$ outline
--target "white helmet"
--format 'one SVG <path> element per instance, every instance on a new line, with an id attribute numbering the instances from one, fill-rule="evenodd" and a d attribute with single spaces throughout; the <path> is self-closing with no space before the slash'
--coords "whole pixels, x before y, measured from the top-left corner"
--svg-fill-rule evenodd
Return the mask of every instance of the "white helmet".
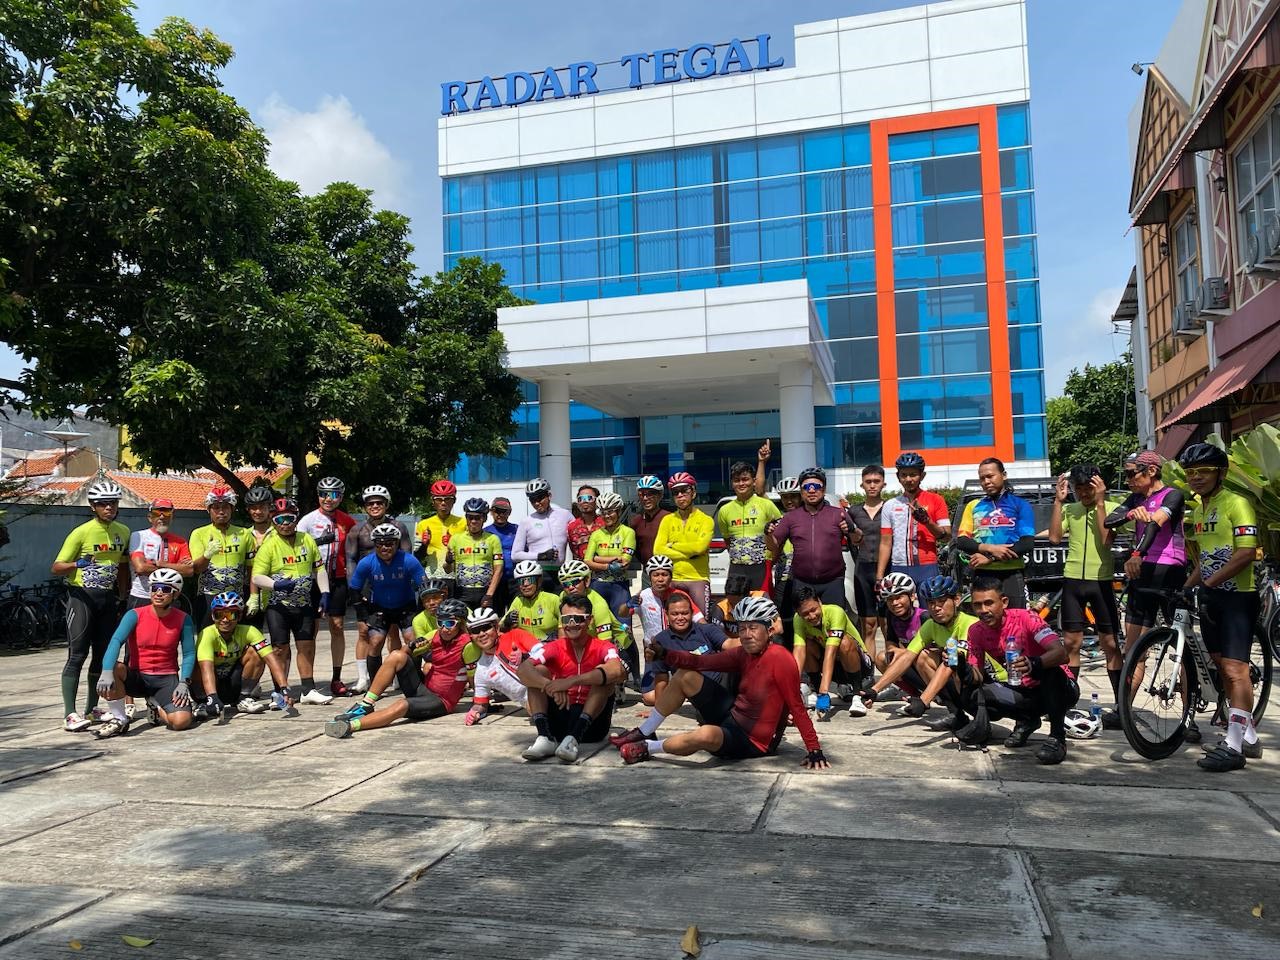
<path id="1" fill-rule="evenodd" d="M 549 482 L 542 478 L 538 477 L 529 481 L 526 485 L 526 495 L 530 497 L 543 493 L 550 493 L 551 488 Z"/>
<path id="2" fill-rule="evenodd" d="M 646 561 L 644 568 L 646 572 L 651 573 L 655 571 L 663 570 L 669 572 L 673 571 L 673 562 L 671 558 L 664 555 L 655 554 Z"/>
<path id="3" fill-rule="evenodd" d="M 403 534 L 400 528 L 394 523 L 381 523 L 374 527 L 369 535 L 375 544 L 379 542 L 394 541 L 398 543 L 402 540 Z"/>
<path id="4" fill-rule="evenodd" d="M 1101 721 L 1085 711 L 1078 709 L 1073 709 L 1068 711 L 1065 717 L 1065 728 L 1067 736 L 1074 739 L 1092 739 L 1097 737 L 1101 729 Z"/>
<path id="5" fill-rule="evenodd" d="M 379 485 L 370 485 L 363 490 L 362 495 L 362 501 L 366 501 L 372 498 L 381 498 L 385 500 L 389 503 L 391 498 L 388 490 L 385 486 Z"/>
<path id="6" fill-rule="evenodd" d="M 110 479 L 102 478 L 91 483 L 87 490 L 87 498 L 90 503 L 118 501 L 122 498 L 122 490 L 120 486 Z"/>
<path id="7" fill-rule="evenodd" d="M 597 501 L 597 506 L 601 512 L 605 512 L 613 510 L 620 510 L 623 506 L 623 501 L 620 495 L 614 492 L 610 491 L 600 495 Z"/>
<path id="8" fill-rule="evenodd" d="M 586 563 L 580 560 L 574 559 L 568 559 L 560 567 L 558 576 L 562 584 L 568 581 L 589 578 L 591 573 L 590 569 Z"/>
<path id="9" fill-rule="evenodd" d="M 183 583 L 183 577 L 178 571 L 170 568 L 160 568 L 150 574 L 149 582 L 150 588 L 159 584 L 163 584 L 171 586 L 177 590 L 181 590 Z"/>
<path id="10" fill-rule="evenodd" d="M 518 580 L 526 578 L 542 576 L 542 567 L 536 560 L 523 560 L 516 563 L 514 567 L 513 574 L 514 578 Z"/>
<path id="11" fill-rule="evenodd" d="M 797 493 L 801 492 L 799 482 L 797 478 L 788 476 L 779 480 L 774 489 L 775 494 L 782 494 Z"/>
<path id="12" fill-rule="evenodd" d="M 316 488 L 318 493 L 335 492 L 342 494 L 345 492 L 345 484 L 340 479 L 331 476 L 320 479 Z"/>
<path id="13" fill-rule="evenodd" d="M 915 593 L 916 585 L 913 579 L 907 574 L 895 572 L 887 574 L 876 583 L 875 589 L 878 599 L 884 600 L 894 596 Z"/>
<path id="14" fill-rule="evenodd" d="M 777 607 L 772 600 L 766 597 L 747 596 L 740 600 L 733 609 L 732 614 L 733 619 L 739 623 L 760 623 L 771 624 L 779 616 Z"/>
<path id="15" fill-rule="evenodd" d="M 470 612 L 467 618 L 467 629 L 470 631 L 498 623 L 499 619 L 498 613 L 493 608 L 476 608 Z"/>

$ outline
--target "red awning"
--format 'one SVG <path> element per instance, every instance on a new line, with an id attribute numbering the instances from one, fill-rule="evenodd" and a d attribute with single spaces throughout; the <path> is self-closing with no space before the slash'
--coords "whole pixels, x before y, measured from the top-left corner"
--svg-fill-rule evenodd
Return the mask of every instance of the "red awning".
<path id="1" fill-rule="evenodd" d="M 1194 423 L 1229 419 L 1229 411 L 1210 409 L 1251 386 L 1260 373 L 1280 354 L 1280 326 L 1276 326 L 1266 333 L 1245 345 L 1224 359 L 1186 399 L 1182 404 L 1160 423 L 1159 428 L 1164 429 L 1178 423 L 1189 422 Z"/>
<path id="2" fill-rule="evenodd" d="M 1195 424 L 1179 424 L 1170 428 L 1156 446 L 1155 452 L 1165 459 L 1171 459 L 1176 457 L 1195 433 L 1197 428 Z"/>

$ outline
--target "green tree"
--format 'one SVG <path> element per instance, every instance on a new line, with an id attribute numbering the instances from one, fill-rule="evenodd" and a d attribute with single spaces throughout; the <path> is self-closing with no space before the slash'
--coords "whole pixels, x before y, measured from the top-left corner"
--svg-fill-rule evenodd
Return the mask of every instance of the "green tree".
<path id="1" fill-rule="evenodd" d="M 1051 465 L 1055 473 L 1061 473 L 1080 463 L 1093 463 L 1099 466 L 1108 484 L 1118 484 L 1121 465 L 1125 456 L 1137 449 L 1136 421 L 1132 356 L 1126 353 L 1120 360 L 1098 366 L 1086 365 L 1083 371 L 1074 368 L 1067 378 L 1062 396 L 1048 400 L 1047 408 L 1047 428 Z"/>

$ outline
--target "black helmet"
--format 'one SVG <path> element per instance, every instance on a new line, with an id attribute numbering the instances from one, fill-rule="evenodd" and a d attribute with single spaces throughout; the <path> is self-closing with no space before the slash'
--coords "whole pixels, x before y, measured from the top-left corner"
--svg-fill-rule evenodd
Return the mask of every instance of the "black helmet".
<path id="1" fill-rule="evenodd" d="M 895 469 L 925 469 L 926 465 L 924 458 L 918 452 L 908 451 L 900 454 L 895 462 Z"/>
<path id="2" fill-rule="evenodd" d="M 798 480 L 802 485 L 806 479 L 816 479 L 826 487 L 827 479 L 824 469 L 816 466 L 803 469 L 798 476 Z"/>
<path id="3" fill-rule="evenodd" d="M 245 505 L 269 504 L 273 503 L 279 493 L 268 485 L 262 484 L 255 484 L 247 490 L 245 497 Z"/>
<path id="4" fill-rule="evenodd" d="M 1190 445 L 1180 455 L 1178 459 L 1179 464 L 1184 467 L 1197 466 L 1209 466 L 1224 469 L 1228 467 L 1228 456 L 1225 450 L 1211 444 L 1202 442 Z"/>
<path id="5" fill-rule="evenodd" d="M 442 602 L 436 611 L 436 620 L 455 620 L 465 623 L 470 613 L 466 605 L 461 599 L 451 598 Z"/>

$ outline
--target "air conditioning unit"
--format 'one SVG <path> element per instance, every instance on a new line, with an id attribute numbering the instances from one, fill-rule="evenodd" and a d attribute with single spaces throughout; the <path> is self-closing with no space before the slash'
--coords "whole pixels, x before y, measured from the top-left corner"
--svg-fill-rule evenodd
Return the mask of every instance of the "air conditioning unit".
<path id="1" fill-rule="evenodd" d="M 1205 328 L 1205 321 L 1200 317 L 1195 300 L 1191 300 L 1177 303 L 1174 310 L 1172 335 L 1184 339 L 1193 339 L 1201 335 Z"/>
<path id="2" fill-rule="evenodd" d="M 1230 304 L 1230 296 L 1226 278 L 1222 277 L 1209 277 L 1201 284 L 1197 298 L 1199 313 L 1222 314 L 1229 314 Z"/>
<path id="3" fill-rule="evenodd" d="M 1251 274 L 1271 274 L 1280 273 L 1280 262 L 1271 257 L 1265 229 L 1261 228 L 1248 237 L 1245 252 L 1245 272 Z"/>

